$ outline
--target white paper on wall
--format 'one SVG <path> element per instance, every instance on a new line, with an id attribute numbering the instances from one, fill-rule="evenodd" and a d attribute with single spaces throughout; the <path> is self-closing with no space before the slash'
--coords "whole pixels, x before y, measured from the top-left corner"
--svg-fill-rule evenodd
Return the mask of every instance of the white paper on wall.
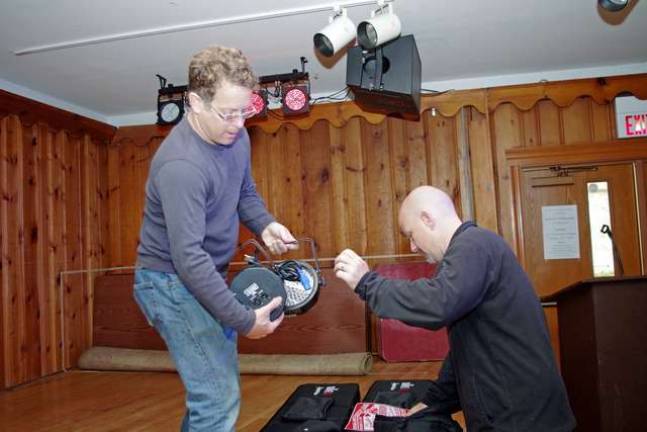
<path id="1" fill-rule="evenodd" d="M 577 205 L 553 205 L 553 206 L 542 206 L 542 228 L 543 234 L 544 256 L 544 260 L 561 259 L 580 259 L 579 236 L 577 210 Z"/>

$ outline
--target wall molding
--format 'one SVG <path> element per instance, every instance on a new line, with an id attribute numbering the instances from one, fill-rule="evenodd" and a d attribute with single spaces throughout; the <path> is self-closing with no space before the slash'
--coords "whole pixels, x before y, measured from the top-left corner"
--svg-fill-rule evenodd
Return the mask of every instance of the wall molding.
<path id="1" fill-rule="evenodd" d="M 0 118 L 9 115 L 15 115 L 20 119 L 20 123 L 24 126 L 29 126 L 39 123 L 46 124 L 52 128 L 65 130 L 72 135 L 77 136 L 81 136 L 87 134 L 95 138 L 109 142 L 117 130 L 116 127 L 93 119 L 58 108 L 0 89 Z"/>
<path id="2" fill-rule="evenodd" d="M 647 74 L 630 75 L 572 80 L 469 90 L 449 91 L 436 94 L 423 94 L 421 100 L 421 113 L 434 109 L 444 117 L 453 117 L 463 108 L 472 107 L 484 114 L 495 111 L 500 104 L 511 103 L 521 110 L 526 111 L 532 109 L 539 101 L 549 99 L 561 108 L 569 106 L 578 98 L 588 96 L 599 104 L 611 103 L 618 94 L 629 93 L 640 99 L 647 99 Z M 260 127 L 265 133 L 275 133 L 283 124 L 292 124 L 302 130 L 310 129 L 318 120 L 325 120 L 337 127 L 343 127 L 352 117 L 361 117 L 372 124 L 381 123 L 387 115 L 363 111 L 354 101 L 337 103 L 314 105 L 307 115 L 298 117 L 284 117 L 279 109 L 272 111 L 266 119 L 252 119 L 247 123 L 247 127 Z"/>
<path id="3" fill-rule="evenodd" d="M 522 169 L 528 167 L 537 166 L 554 165 L 556 160 L 560 160 L 560 164 L 597 163 L 640 160 L 647 159 L 647 138 L 635 138 L 624 140 L 614 140 L 603 143 L 545 147 L 510 149 L 505 152 L 508 166 Z"/>

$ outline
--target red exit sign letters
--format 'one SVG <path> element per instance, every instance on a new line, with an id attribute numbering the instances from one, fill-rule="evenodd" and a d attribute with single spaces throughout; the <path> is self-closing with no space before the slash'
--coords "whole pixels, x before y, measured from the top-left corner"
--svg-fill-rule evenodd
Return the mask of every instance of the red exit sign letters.
<path id="1" fill-rule="evenodd" d="M 615 105 L 617 132 L 618 138 L 638 138 L 647 136 L 647 100 L 643 100 L 630 96 L 620 96 L 615 98 Z"/>
<path id="2" fill-rule="evenodd" d="M 625 115 L 625 132 L 628 137 L 637 136 L 647 136 L 647 112 L 643 113 Z"/>

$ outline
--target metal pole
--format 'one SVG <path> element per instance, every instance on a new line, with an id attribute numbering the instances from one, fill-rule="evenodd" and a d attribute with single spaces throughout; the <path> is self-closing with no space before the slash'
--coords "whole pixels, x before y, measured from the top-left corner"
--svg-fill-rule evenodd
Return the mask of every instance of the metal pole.
<path id="1" fill-rule="evenodd" d="M 171 33 L 192 30 L 215 27 L 232 24 L 256 21 L 332 10 L 336 7 L 342 7 L 346 8 L 374 4 L 375 0 L 364 0 L 360 1 L 351 1 L 336 3 L 321 4 L 298 8 L 289 8 L 252 14 L 241 15 L 204 21 L 200 21 L 184 24 L 152 28 L 128 32 L 117 33 L 100 36 L 41 45 L 15 50 L 14 54 L 18 56 L 37 53 L 91 45 Z M 391 2 L 395 0 L 387 0 Z"/>

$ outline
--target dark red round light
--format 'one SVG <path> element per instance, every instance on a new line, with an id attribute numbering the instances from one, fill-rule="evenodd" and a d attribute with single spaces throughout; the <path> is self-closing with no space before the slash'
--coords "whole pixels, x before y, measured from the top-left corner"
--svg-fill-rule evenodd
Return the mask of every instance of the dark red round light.
<path id="1" fill-rule="evenodd" d="M 299 88 L 293 88 L 288 90 L 285 96 L 285 104 L 290 110 L 295 111 L 301 111 L 307 102 L 307 98 L 304 92 Z"/>
<path id="2" fill-rule="evenodd" d="M 254 108 L 255 114 L 258 114 L 262 112 L 265 108 L 265 101 L 262 96 L 258 93 L 254 92 L 251 97 L 251 101 L 250 103 L 253 108 Z"/>

